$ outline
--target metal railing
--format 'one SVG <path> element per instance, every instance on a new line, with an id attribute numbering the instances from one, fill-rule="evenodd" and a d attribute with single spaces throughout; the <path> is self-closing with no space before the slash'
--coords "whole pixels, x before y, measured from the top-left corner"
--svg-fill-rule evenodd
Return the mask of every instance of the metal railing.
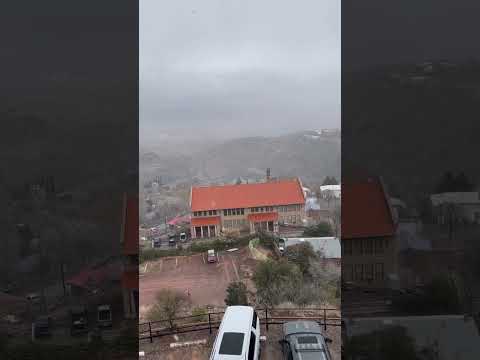
<path id="1" fill-rule="evenodd" d="M 208 330 L 210 334 L 219 327 L 223 317 L 224 311 L 210 312 L 203 314 L 180 317 L 169 320 L 167 319 L 158 321 L 139 323 L 139 340 L 148 340 L 153 343 L 153 338 L 177 334 Z M 288 321 L 303 320 L 308 320 L 318 322 L 326 332 L 328 326 L 341 326 L 341 318 L 339 309 L 323 308 L 260 308 L 256 310 L 262 327 L 263 325 L 268 332 L 271 325 L 281 325 Z"/>

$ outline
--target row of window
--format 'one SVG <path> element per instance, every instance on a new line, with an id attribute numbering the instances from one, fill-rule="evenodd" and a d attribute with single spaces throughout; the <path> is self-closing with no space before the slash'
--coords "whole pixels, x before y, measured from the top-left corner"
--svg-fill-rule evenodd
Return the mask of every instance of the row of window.
<path id="1" fill-rule="evenodd" d="M 384 280 L 384 265 L 385 264 L 381 263 L 369 264 L 342 265 L 343 279 L 346 281 L 377 281 Z"/>
<path id="2" fill-rule="evenodd" d="M 239 228 L 247 226 L 247 221 L 244 219 L 236 219 L 232 220 L 224 220 L 223 224 L 225 228 Z"/>
<path id="3" fill-rule="evenodd" d="M 273 212 L 274 210 L 274 208 L 272 207 L 253 207 L 255 208 L 250 208 L 250 212 L 254 213 L 263 212 Z"/>
<path id="4" fill-rule="evenodd" d="M 223 209 L 223 215 L 226 216 L 245 215 L 245 209 L 241 208 L 235 209 Z M 278 207 L 278 211 L 283 212 L 300 211 L 302 207 L 299 203 L 294 205 L 287 205 Z M 276 209 L 270 205 L 265 207 L 258 207 L 250 208 L 250 212 L 254 213 L 265 212 L 272 212 Z M 217 210 L 210 210 L 206 211 L 196 211 L 193 213 L 194 217 L 207 216 L 212 216 L 217 215 Z"/>
<path id="5" fill-rule="evenodd" d="M 302 209 L 302 205 L 298 204 L 292 204 L 294 205 L 289 205 L 279 206 L 278 209 L 279 212 L 284 212 L 299 211 Z"/>
<path id="6" fill-rule="evenodd" d="M 388 239 L 382 238 L 374 239 L 370 239 L 360 239 L 346 240 L 342 242 L 342 251 L 344 255 L 377 255 L 384 254 L 384 250 L 388 245 Z"/>
<path id="7" fill-rule="evenodd" d="M 290 216 L 283 215 L 285 216 L 280 216 L 280 222 L 284 223 L 293 224 L 301 223 L 301 216 L 299 215 L 288 215 Z"/>
<path id="8" fill-rule="evenodd" d="M 196 217 L 201 216 L 212 216 L 217 215 L 217 210 L 209 210 L 207 211 L 197 211 L 192 214 Z"/>
<path id="9" fill-rule="evenodd" d="M 243 208 L 240 208 L 236 209 L 227 209 L 223 210 L 224 216 L 239 215 L 244 215 L 244 210 Z"/>

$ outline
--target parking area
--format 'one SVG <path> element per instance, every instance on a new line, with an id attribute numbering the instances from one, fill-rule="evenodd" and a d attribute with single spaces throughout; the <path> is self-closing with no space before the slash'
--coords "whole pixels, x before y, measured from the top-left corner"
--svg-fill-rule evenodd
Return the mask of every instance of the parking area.
<path id="1" fill-rule="evenodd" d="M 214 263 L 208 263 L 206 253 L 189 256 L 183 256 L 163 258 L 142 265 L 139 284 L 140 292 L 140 311 L 142 316 L 150 304 L 154 301 L 156 293 L 162 289 L 170 289 L 184 292 L 190 299 L 192 306 L 223 306 L 227 287 L 230 282 L 241 280 L 241 270 L 245 268 L 245 263 L 248 259 L 247 248 L 233 252 L 223 252 L 218 254 L 218 261 Z"/>
<path id="2" fill-rule="evenodd" d="M 139 350 L 144 351 L 145 355 L 139 359 L 152 360 L 208 360 L 210 355 L 211 349 L 216 336 L 216 330 L 210 335 L 208 330 L 191 333 L 179 334 L 171 336 L 167 336 L 160 338 L 155 338 L 152 344 L 147 340 L 142 341 L 139 345 Z M 262 336 L 266 336 L 266 341 L 261 341 L 261 356 L 260 360 L 278 360 L 283 358 L 281 347 L 278 342 L 282 337 L 282 329 L 280 325 L 270 325 L 268 332 L 262 325 Z M 331 338 L 333 342 L 329 345 L 329 349 L 332 356 L 332 360 L 341 360 L 341 327 L 330 326 L 324 334 L 327 337 Z M 186 346 L 176 347 L 171 347 L 171 343 L 182 343 Z M 186 345 L 189 341 L 193 345 Z M 197 341 L 202 344 L 193 344 Z"/>

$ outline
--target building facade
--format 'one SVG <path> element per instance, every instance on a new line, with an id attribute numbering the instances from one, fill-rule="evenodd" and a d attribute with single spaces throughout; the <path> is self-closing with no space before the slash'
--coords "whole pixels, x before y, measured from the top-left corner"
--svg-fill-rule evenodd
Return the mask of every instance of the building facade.
<path id="1" fill-rule="evenodd" d="M 278 232 L 278 225 L 282 223 L 295 224 L 302 224 L 305 214 L 305 199 L 300 179 L 296 178 L 285 180 L 271 180 L 261 183 L 214 186 L 206 186 L 192 187 L 190 197 L 191 219 L 191 232 L 192 238 L 205 238 L 214 237 L 221 233 L 253 233 L 260 230 L 271 232 Z"/>
<path id="2" fill-rule="evenodd" d="M 138 318 L 139 310 L 138 266 L 139 266 L 139 204 L 137 197 L 124 197 L 124 209 L 121 233 L 121 241 L 123 253 L 122 270 L 122 290 L 124 309 L 124 317 L 127 319 L 133 319 Z"/>
<path id="3" fill-rule="evenodd" d="M 360 286 L 375 287 L 387 287 L 389 279 L 398 278 L 398 272 L 397 261 L 398 253 L 396 237 L 396 225 L 390 203 L 381 179 L 377 178 L 369 178 L 361 181 L 343 184 L 342 213 L 342 279 Z"/>

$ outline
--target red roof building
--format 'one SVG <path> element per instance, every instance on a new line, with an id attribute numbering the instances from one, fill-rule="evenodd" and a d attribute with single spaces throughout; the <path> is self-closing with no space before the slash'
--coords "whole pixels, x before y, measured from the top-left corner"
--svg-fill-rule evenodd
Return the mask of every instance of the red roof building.
<path id="1" fill-rule="evenodd" d="M 361 285 L 376 287 L 385 287 L 390 279 L 396 278 L 397 270 L 397 248 L 395 239 L 396 225 L 389 199 L 382 180 L 374 177 L 369 177 L 356 181 L 342 181 L 341 223 L 342 255 L 342 276 L 344 281 L 351 282 Z"/>
<path id="2" fill-rule="evenodd" d="M 275 180 L 259 183 L 192 187 L 190 203 L 191 211 L 191 232 L 193 238 L 208 237 L 214 237 L 220 232 L 254 231 L 260 229 L 273 232 L 278 231 L 278 222 L 301 224 L 305 214 L 305 199 L 302 185 L 300 179 Z"/>

